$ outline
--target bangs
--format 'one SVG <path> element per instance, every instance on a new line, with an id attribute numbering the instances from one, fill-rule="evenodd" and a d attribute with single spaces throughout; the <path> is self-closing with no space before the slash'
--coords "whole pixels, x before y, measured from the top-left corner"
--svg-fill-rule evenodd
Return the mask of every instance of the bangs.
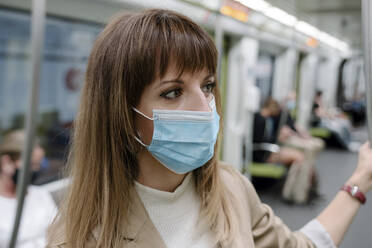
<path id="1" fill-rule="evenodd" d="M 183 72 L 189 72 L 194 73 L 206 69 L 210 74 L 215 74 L 217 63 L 217 51 L 212 39 L 210 38 L 209 34 L 190 19 L 175 12 L 160 10 L 150 10 L 141 15 L 138 24 L 140 29 L 138 37 L 138 53 L 136 57 L 143 61 L 142 71 L 151 82 L 157 77 L 162 78 L 171 66 L 180 76 Z"/>
<path id="2" fill-rule="evenodd" d="M 145 87 L 153 82 L 156 78 L 163 78 L 170 68 L 179 76 L 184 72 L 195 73 L 204 70 L 213 75 L 216 73 L 217 59 L 217 50 L 209 34 L 190 19 L 180 14 L 169 10 L 154 9 L 138 14 L 132 14 L 122 17 L 115 25 L 114 39 L 109 39 L 110 48 L 117 58 L 105 66 L 116 66 L 119 64 L 123 64 L 123 70 L 121 76 L 123 83 L 128 84 L 127 100 L 130 106 L 136 106 Z"/>
<path id="3" fill-rule="evenodd" d="M 214 43 L 207 33 L 198 26 L 189 20 L 187 21 L 180 17 L 176 18 L 174 17 L 170 18 L 166 15 L 158 16 L 156 24 L 158 32 L 154 33 L 150 39 L 150 50 L 155 51 L 155 63 L 156 77 L 162 78 L 171 66 L 179 76 L 185 72 L 193 73 L 201 71 L 205 69 L 211 74 L 215 74 L 217 59 L 217 52 Z"/>

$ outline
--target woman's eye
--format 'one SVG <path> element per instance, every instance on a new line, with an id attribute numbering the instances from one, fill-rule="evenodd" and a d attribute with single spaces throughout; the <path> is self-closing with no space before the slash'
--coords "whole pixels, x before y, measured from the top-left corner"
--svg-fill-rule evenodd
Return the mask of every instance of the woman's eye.
<path id="1" fill-rule="evenodd" d="M 204 93 L 212 93 L 212 91 L 216 85 L 216 83 L 214 82 L 211 82 L 207 83 L 205 86 L 204 85 L 202 89 Z"/>
<path id="2" fill-rule="evenodd" d="M 173 89 L 175 90 L 166 91 L 166 92 L 161 94 L 161 97 L 163 97 L 167 99 L 174 99 L 180 96 L 181 94 L 182 96 L 182 89 Z"/>

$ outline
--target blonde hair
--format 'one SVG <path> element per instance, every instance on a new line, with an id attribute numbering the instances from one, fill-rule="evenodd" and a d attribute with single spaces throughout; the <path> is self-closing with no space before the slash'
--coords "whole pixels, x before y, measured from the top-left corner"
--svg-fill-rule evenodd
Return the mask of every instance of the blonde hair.
<path id="1" fill-rule="evenodd" d="M 206 32 L 188 18 L 173 11 L 156 9 L 137 14 L 120 15 L 109 22 L 96 41 L 89 59 L 79 112 L 75 124 L 71 153 L 68 161 L 69 175 L 72 181 L 66 199 L 51 229 L 49 240 L 53 240 L 53 236 L 58 228 L 63 229 L 64 238 L 67 242 L 67 247 L 83 247 L 94 229 L 99 226 L 97 247 L 118 247 L 121 223 L 128 223 L 128 210 L 131 203 L 134 181 L 138 175 L 138 164 L 136 155 L 140 148 L 135 139 L 134 113 L 131 108 L 137 105 L 145 87 L 152 83 L 156 77 L 163 77 L 170 64 L 175 65 L 181 75 L 185 71 L 196 73 L 206 68 L 210 73 L 216 73 L 217 52 L 212 40 Z M 234 239 L 237 217 L 233 210 L 233 204 L 227 200 L 228 190 L 220 178 L 215 145 L 215 156 L 208 163 L 193 172 L 197 191 L 201 198 L 202 213 L 221 243 L 229 243 Z M 217 105 L 217 111 L 221 114 L 220 97 L 217 86 L 214 92 Z"/>

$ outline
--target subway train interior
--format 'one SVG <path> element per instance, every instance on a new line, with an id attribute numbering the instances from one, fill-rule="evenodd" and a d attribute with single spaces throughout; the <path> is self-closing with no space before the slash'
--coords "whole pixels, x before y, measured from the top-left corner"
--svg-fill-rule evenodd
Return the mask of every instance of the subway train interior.
<path id="1" fill-rule="evenodd" d="M 221 114 L 223 118 L 217 152 L 218 158 L 233 167 L 252 182 L 262 202 L 270 206 L 274 212 L 294 232 L 316 216 L 329 204 L 357 166 L 359 149 L 371 136 L 368 119 L 372 117 L 371 85 L 372 55 L 370 50 L 372 35 L 371 23 L 372 9 L 368 0 L 110 0 L 0 0 L 0 247 L 45 247 L 46 230 L 49 223 L 42 207 L 49 204 L 54 205 L 53 216 L 62 203 L 70 180 L 65 175 L 75 118 L 78 112 L 89 56 L 98 36 L 113 16 L 119 13 L 135 13 L 154 8 L 173 10 L 188 17 L 203 28 L 213 40 L 218 52 L 216 75 L 221 96 Z M 360 209 L 339 247 L 372 248 L 372 201 L 367 201 Z M 23 140 L 20 150 L 22 164 L 15 172 L 10 173 L 16 187 L 10 196 L 6 189 L 7 157 L 2 149 L 17 143 L 16 138 Z M 37 199 L 27 201 L 35 188 L 43 190 Z M 34 167 L 34 146 L 38 147 L 40 154 Z M 372 197 L 366 192 L 365 198 Z"/>

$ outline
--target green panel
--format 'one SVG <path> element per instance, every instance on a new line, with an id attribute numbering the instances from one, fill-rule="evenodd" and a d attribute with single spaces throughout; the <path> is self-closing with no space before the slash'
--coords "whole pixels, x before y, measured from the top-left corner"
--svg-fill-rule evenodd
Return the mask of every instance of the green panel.
<path id="1" fill-rule="evenodd" d="M 264 163 L 252 163 L 249 167 L 249 172 L 251 176 L 257 177 L 261 177 L 279 179 L 284 176 L 287 170 L 285 166 L 276 164 Z"/>
<path id="2" fill-rule="evenodd" d="M 328 129 L 315 127 L 316 128 L 311 128 L 309 131 L 312 136 L 326 139 L 330 137 L 331 136 L 331 132 Z"/>

